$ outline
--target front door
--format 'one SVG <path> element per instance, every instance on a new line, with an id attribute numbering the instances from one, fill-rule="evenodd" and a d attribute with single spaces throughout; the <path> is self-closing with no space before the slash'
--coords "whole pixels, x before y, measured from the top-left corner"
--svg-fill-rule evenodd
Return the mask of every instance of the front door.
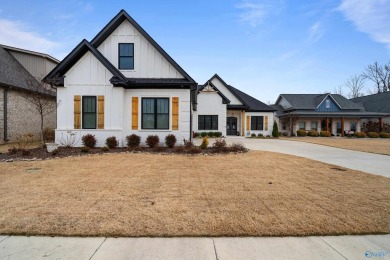
<path id="1" fill-rule="evenodd" d="M 237 118 L 235 117 L 227 117 L 227 135 L 237 135 Z"/>

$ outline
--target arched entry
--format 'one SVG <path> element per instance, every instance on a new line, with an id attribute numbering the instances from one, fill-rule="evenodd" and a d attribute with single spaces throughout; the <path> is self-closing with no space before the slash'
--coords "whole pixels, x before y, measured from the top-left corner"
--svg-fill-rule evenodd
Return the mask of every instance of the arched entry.
<path id="1" fill-rule="evenodd" d="M 227 133 L 225 134 L 230 135 L 237 135 L 237 118 L 235 117 L 227 117 Z"/>

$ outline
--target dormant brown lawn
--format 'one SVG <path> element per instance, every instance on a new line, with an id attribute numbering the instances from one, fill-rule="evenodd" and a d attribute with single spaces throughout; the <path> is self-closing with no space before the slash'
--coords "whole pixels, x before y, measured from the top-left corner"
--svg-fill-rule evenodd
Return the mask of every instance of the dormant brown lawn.
<path id="1" fill-rule="evenodd" d="M 390 155 L 390 139 L 374 138 L 365 138 L 361 139 L 355 138 L 332 138 L 326 137 L 328 138 L 320 137 L 297 137 L 293 138 L 282 138 L 285 140 L 289 140 L 306 142 L 318 144 L 340 148 L 358 151 L 374 153 L 379 154 Z"/>
<path id="2" fill-rule="evenodd" d="M 338 167 L 292 156 L 266 152 L 251 152 L 242 154 L 203 156 L 137 154 L 108 154 L 32 162 L 0 163 L 0 234 L 82 236 L 284 236 L 385 233 L 390 233 L 390 179 Z"/>

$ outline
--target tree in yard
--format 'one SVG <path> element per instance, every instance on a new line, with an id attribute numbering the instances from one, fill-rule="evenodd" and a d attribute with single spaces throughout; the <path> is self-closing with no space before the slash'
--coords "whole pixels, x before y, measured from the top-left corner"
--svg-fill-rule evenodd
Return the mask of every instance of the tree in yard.
<path id="1" fill-rule="evenodd" d="M 40 139 L 43 144 L 44 141 L 43 135 L 44 129 L 44 117 L 49 114 L 55 111 L 59 104 L 60 103 L 56 104 L 55 97 L 53 101 L 53 95 L 56 91 L 53 87 L 38 80 L 34 81 L 27 80 L 27 83 L 29 87 L 29 91 L 22 92 L 22 96 L 30 105 L 30 110 L 35 113 L 38 113 L 40 117 Z"/>
<path id="2" fill-rule="evenodd" d="M 388 63 L 382 66 L 376 62 L 368 66 L 362 75 L 364 79 L 368 79 L 375 83 L 376 90 L 374 91 L 377 93 L 385 92 L 390 91 L 390 60 Z"/>
<path id="3" fill-rule="evenodd" d="M 290 136 L 294 135 L 294 128 L 299 119 L 299 117 L 295 114 L 292 112 L 290 112 L 280 117 L 281 122 L 287 126 L 289 133 Z"/>
<path id="4" fill-rule="evenodd" d="M 362 89 L 363 91 L 364 85 L 364 81 L 365 77 L 363 75 L 359 75 L 357 74 L 353 76 L 352 76 L 345 82 L 345 86 L 349 88 L 350 91 L 348 97 L 351 98 L 355 98 L 363 96 Z"/>
<path id="5" fill-rule="evenodd" d="M 278 126 L 276 122 L 277 121 L 274 121 L 272 135 L 273 137 L 277 138 L 279 137 L 279 133 Z"/>

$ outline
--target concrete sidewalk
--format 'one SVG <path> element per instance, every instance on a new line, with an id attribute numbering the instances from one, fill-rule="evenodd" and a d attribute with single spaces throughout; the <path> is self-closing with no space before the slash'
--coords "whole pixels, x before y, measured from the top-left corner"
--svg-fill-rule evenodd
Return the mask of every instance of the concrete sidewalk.
<path id="1" fill-rule="evenodd" d="M 283 153 L 302 157 L 327 163 L 336 165 L 355 170 L 363 171 L 368 173 L 390 177 L 390 156 L 376 154 L 349 150 L 303 142 L 277 139 L 254 139 L 238 137 L 228 137 L 226 140 L 228 144 L 235 143 L 243 143 L 248 149 Z M 200 144 L 202 139 L 195 139 L 196 144 Z M 210 144 L 211 146 L 214 140 L 210 140 Z"/>
<path id="2" fill-rule="evenodd" d="M 343 236 L 309 237 L 282 237 L 266 238 L 262 237 L 232 238 L 103 238 L 48 237 L 0 236 L 0 259 L 106 259 L 220 259 L 345 259 L 390 259 L 390 235 L 371 235 L 367 236 Z"/>

